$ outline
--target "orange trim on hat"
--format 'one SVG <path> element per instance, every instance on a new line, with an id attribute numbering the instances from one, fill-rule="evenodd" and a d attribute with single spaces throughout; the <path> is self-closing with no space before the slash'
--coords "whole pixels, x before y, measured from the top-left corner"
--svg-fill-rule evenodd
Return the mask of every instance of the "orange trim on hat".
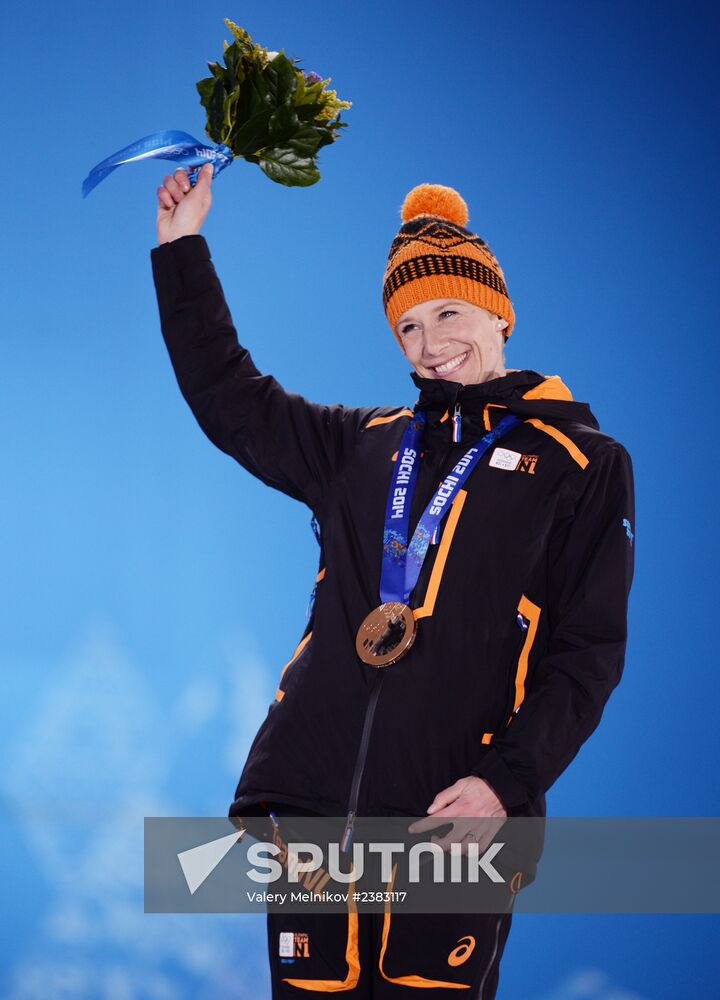
<path id="1" fill-rule="evenodd" d="M 386 312 L 388 321 L 398 342 L 402 348 L 402 339 L 395 328 L 399 317 L 407 310 L 421 302 L 434 299 L 451 298 L 459 298 L 502 317 L 509 323 L 504 332 L 506 341 L 515 325 L 515 314 L 510 300 L 494 290 L 472 279 L 434 275 L 416 278 L 396 291 L 388 302 Z"/>

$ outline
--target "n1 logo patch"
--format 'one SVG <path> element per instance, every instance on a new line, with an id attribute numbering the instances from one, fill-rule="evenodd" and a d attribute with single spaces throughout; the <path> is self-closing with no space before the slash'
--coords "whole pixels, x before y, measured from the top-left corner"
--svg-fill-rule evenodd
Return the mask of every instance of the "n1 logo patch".
<path id="1" fill-rule="evenodd" d="M 307 933 L 295 932 L 280 932 L 279 937 L 279 957 L 284 959 L 309 958 L 309 936 Z"/>

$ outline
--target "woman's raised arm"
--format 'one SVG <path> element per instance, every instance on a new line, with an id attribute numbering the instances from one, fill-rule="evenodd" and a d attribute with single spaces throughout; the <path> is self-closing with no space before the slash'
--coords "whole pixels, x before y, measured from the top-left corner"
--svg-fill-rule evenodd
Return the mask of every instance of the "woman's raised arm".
<path id="1" fill-rule="evenodd" d="M 338 404 L 320 405 L 286 390 L 271 376 L 260 373 L 246 348 L 241 346 L 206 242 L 199 232 L 210 206 L 211 167 L 204 167 L 194 188 L 190 188 L 185 171 L 177 170 L 158 190 L 158 245 L 151 253 L 163 335 L 182 394 L 208 438 L 256 477 L 317 510 L 329 484 L 352 451 L 362 426 L 370 417 L 384 411 L 378 407 L 348 408 Z"/>

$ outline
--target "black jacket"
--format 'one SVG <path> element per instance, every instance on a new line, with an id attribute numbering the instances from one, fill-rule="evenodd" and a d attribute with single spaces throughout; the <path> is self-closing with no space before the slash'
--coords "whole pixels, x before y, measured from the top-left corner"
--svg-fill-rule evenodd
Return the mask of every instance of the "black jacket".
<path id="1" fill-rule="evenodd" d="M 393 461 L 412 411 L 402 406 L 356 408 L 311 403 L 257 370 L 247 350 L 240 346 L 205 239 L 191 235 L 154 249 L 151 253 L 163 334 L 181 391 L 203 430 L 216 445 L 262 481 L 307 504 L 320 524 L 321 550 L 316 599 L 291 660 L 279 673 L 277 693 L 253 743 L 229 813 L 240 814 L 263 800 L 285 802 L 329 815 L 423 815 L 437 792 L 471 772 L 487 779 L 511 814 L 544 814 L 544 795 L 598 724 L 605 704 L 622 673 L 626 642 L 627 604 L 633 569 L 634 502 L 631 460 L 623 445 L 601 432 L 587 404 L 574 401 L 559 378 L 521 369 L 476 386 L 412 376 L 428 418 L 419 476 L 411 507 L 410 533 L 438 483 L 472 443 L 509 411 L 524 418 L 497 445 L 516 454 L 502 464 L 491 447 L 476 467 L 441 524 L 439 543 L 431 547 L 410 602 L 419 620 L 418 638 L 406 656 L 383 671 L 361 663 L 354 649 L 357 627 L 378 602 L 384 515 Z M 460 402 L 463 439 L 453 444 L 449 415 Z"/>

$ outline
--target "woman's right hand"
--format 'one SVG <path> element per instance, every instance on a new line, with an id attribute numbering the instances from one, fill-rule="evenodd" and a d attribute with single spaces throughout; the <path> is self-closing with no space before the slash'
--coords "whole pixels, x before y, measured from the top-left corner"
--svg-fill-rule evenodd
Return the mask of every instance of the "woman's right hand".
<path id="1" fill-rule="evenodd" d="M 213 175 L 213 166 L 207 162 L 200 171 L 195 186 L 191 187 L 187 172 L 180 167 L 171 175 L 165 176 L 163 183 L 157 190 L 158 201 L 157 218 L 157 236 L 159 246 L 186 235 L 198 234 L 212 205 L 211 183 Z"/>

